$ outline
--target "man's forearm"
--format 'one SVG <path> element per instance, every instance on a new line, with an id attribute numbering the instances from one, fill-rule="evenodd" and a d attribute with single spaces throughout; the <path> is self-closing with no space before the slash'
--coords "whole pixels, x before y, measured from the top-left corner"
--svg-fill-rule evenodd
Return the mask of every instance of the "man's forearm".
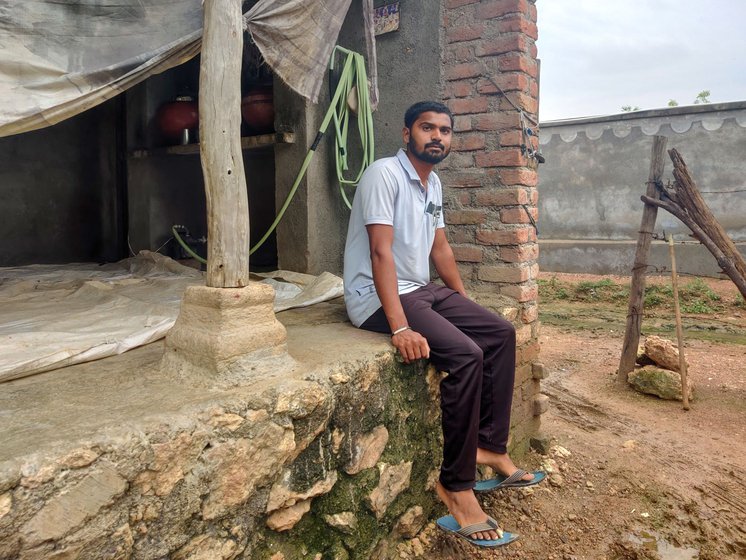
<path id="1" fill-rule="evenodd" d="M 408 325 L 407 320 L 402 307 L 398 292 L 398 283 L 393 254 L 379 254 L 375 253 L 371 255 L 371 259 L 373 278 L 377 294 L 380 300 L 392 333 L 400 328 Z"/>
<path id="2" fill-rule="evenodd" d="M 439 276 L 447 287 L 460 293 L 465 296 L 466 295 L 464 285 L 453 253 L 449 245 L 439 251 L 435 251 L 431 254 L 431 258 Z"/>

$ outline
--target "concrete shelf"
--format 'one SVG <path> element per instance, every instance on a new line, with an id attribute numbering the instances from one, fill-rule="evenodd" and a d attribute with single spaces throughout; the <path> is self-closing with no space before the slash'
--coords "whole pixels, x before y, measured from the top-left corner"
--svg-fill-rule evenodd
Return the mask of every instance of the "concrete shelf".
<path id="1" fill-rule="evenodd" d="M 262 148 L 276 145 L 277 144 L 292 144 L 296 141 L 294 132 L 278 132 L 254 136 L 246 136 L 241 138 L 241 146 L 243 150 Z M 169 146 L 150 149 L 138 149 L 130 152 L 129 157 L 139 159 L 157 156 L 178 155 L 189 155 L 198 154 L 200 150 L 200 143 L 189 143 L 191 144 Z"/>

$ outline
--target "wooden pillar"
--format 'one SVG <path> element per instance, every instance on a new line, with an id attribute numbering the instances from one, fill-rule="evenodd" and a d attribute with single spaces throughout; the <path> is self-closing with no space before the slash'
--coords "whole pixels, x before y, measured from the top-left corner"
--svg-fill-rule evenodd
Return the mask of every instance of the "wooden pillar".
<path id="1" fill-rule="evenodd" d="M 617 376 L 618 383 L 625 384 L 627 380 L 627 374 L 634 369 L 641 329 L 649 252 L 657 216 L 657 206 L 645 203 L 636 250 L 630 289 L 630 295 L 624 341 Z M 656 184 L 661 182 L 665 163 L 665 149 L 668 138 L 661 136 L 655 136 L 652 149 L 649 176 L 647 184 L 646 195 L 651 198 L 659 198 Z"/>
<path id="2" fill-rule="evenodd" d="M 242 0 L 204 0 L 204 26 L 201 56 L 199 102 L 200 124 L 200 150 L 206 194 L 208 234 L 208 260 L 206 282 L 207 286 L 223 288 L 248 286 L 249 277 L 249 222 L 248 199 L 240 138 L 241 115 L 240 110 L 241 97 L 240 82 L 243 42 Z"/>

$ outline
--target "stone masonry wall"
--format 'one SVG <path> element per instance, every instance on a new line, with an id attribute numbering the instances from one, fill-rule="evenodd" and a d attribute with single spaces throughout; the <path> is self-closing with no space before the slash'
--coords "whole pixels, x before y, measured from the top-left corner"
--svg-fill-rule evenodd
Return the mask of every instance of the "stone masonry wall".
<path id="1" fill-rule="evenodd" d="M 475 299 L 501 312 L 516 325 L 518 347 L 511 447 L 515 450 L 525 449 L 528 436 L 539 429 L 539 416 L 547 407 L 547 398 L 539 393 L 543 369 L 538 362 L 538 248 L 536 230 L 530 219 L 537 220 L 538 182 L 536 162 L 522 153 L 522 128 L 519 107 L 530 118 L 538 120 L 537 10 L 533 0 L 444 0 L 442 10 L 442 79 L 443 97 L 455 116 L 455 132 L 453 150 L 440 174 L 445 188 L 446 219 L 449 238 L 463 277 Z M 538 134 L 536 127 L 526 120 L 526 124 Z M 510 100 L 495 87 L 493 80 Z"/>

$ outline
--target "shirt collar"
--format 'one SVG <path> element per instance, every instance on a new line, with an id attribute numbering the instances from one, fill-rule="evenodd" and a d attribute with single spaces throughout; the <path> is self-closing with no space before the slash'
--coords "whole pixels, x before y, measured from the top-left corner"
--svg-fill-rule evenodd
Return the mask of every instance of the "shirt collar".
<path id="1" fill-rule="evenodd" d="M 396 156 L 403 168 L 407 173 L 410 179 L 417 182 L 418 186 L 422 184 L 419 176 L 416 171 L 403 148 L 400 148 L 397 153 Z M 428 185 L 432 183 L 433 177 L 433 173 L 432 171 L 428 177 Z"/>

